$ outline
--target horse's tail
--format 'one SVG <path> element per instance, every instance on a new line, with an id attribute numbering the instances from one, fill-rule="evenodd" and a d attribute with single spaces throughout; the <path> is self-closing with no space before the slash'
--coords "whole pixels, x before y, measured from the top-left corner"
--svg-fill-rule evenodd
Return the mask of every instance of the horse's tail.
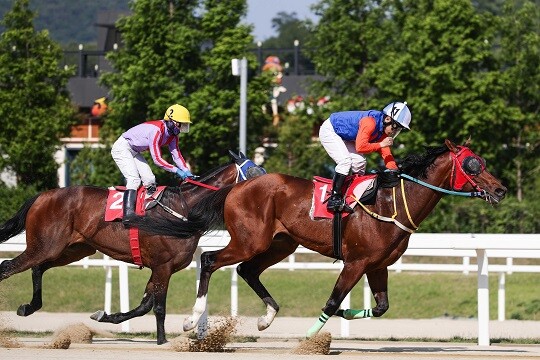
<path id="1" fill-rule="evenodd" d="M 26 217 L 29 210 L 39 196 L 41 194 L 38 194 L 33 197 L 27 200 L 13 217 L 0 226 L 0 244 L 6 241 L 12 237 L 20 233 L 25 229 Z"/>
<path id="2" fill-rule="evenodd" d="M 224 214 L 224 202 L 233 185 L 228 185 L 201 198 L 190 210 L 186 219 L 166 217 L 150 217 L 146 216 L 134 218 L 130 223 L 141 230 L 145 231 L 152 234 L 172 236 L 182 238 L 189 238 L 196 235 L 200 236 L 207 232 L 216 229 L 224 223 L 223 212 Z"/>

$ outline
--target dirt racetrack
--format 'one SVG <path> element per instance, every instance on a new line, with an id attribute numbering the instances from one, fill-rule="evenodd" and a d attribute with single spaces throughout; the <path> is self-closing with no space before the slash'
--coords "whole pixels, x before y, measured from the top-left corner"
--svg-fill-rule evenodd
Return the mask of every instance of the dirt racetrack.
<path id="1" fill-rule="evenodd" d="M 469 328 L 474 334 L 475 322 L 470 320 L 435 319 L 431 320 L 358 320 L 351 323 L 351 338 L 340 337 L 339 321 L 330 322 L 322 331 L 329 330 L 327 356 L 317 352 L 317 346 L 308 343 L 304 348 L 315 350 L 315 354 L 303 355 L 295 354 L 301 344 L 306 345 L 303 335 L 305 330 L 312 324 L 313 319 L 297 318 L 276 318 L 275 323 L 263 333 L 254 330 L 256 318 L 244 318 L 235 333 L 240 336 L 225 343 L 220 352 L 195 352 L 181 351 L 176 345 L 178 340 L 189 341 L 187 333 L 181 333 L 177 338 L 168 333 L 168 343 L 158 346 L 155 340 L 141 337 L 129 338 L 119 331 L 120 325 L 96 323 L 88 318 L 88 314 L 37 313 L 26 318 L 18 317 L 12 313 L 0 313 L 10 329 L 21 331 L 56 331 L 52 336 L 38 338 L 32 337 L 0 338 L 0 359 L 35 360 L 62 359 L 89 360 L 207 359 L 218 360 L 225 359 L 243 360 L 310 359 L 374 359 L 381 360 L 418 359 L 422 360 L 449 359 L 486 359 L 499 360 L 540 359 L 540 345 L 504 345 L 478 346 L 473 340 L 469 343 L 442 342 L 444 338 L 449 339 L 454 336 L 466 336 Z M 507 321 L 492 323 L 492 338 L 500 337 L 539 338 L 540 327 L 538 322 Z M 130 321 L 132 331 L 155 331 L 155 321 L 152 315 Z M 62 328 L 75 325 L 91 330 L 93 337 L 78 330 L 77 341 L 71 331 L 72 342 L 62 336 Z M 167 316 L 166 330 L 178 331 L 183 315 Z M 424 337 L 432 339 L 421 342 L 410 342 L 411 337 Z M 241 338 L 250 336 L 249 342 L 234 342 Z M 392 342 L 377 337 L 383 334 Z M 426 337 L 430 333 L 435 336 Z"/>
<path id="2" fill-rule="evenodd" d="M 169 344 L 158 346 L 152 341 L 141 339 L 133 339 L 129 340 L 98 338 L 93 340 L 91 344 L 73 344 L 67 349 L 46 349 L 42 347 L 49 339 L 24 338 L 18 339 L 23 347 L 19 348 L 0 348 L 0 359 L 35 360 L 46 360 L 50 359 L 59 360 L 98 360 L 145 360 L 154 359 L 165 360 L 169 359 L 256 360 L 301 359 L 333 359 L 337 360 L 354 359 L 358 360 L 363 359 L 391 360 L 408 359 L 435 360 L 462 359 L 468 360 L 485 359 L 501 360 L 540 359 L 540 346 L 493 346 L 480 348 L 473 344 L 386 342 L 332 340 L 329 355 L 296 355 L 291 352 L 298 344 L 299 340 L 291 339 L 260 339 L 255 343 L 231 343 L 227 345 L 224 352 L 217 353 L 199 352 L 175 352 Z"/>

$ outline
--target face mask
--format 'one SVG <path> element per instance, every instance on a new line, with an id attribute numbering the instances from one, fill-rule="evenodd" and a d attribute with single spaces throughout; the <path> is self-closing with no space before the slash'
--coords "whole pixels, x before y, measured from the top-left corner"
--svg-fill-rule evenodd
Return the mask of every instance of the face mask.
<path id="1" fill-rule="evenodd" d="M 166 125 L 168 134 L 171 136 L 176 136 L 181 132 L 180 128 L 177 127 L 174 122 L 169 120 L 170 121 L 166 121 Z"/>

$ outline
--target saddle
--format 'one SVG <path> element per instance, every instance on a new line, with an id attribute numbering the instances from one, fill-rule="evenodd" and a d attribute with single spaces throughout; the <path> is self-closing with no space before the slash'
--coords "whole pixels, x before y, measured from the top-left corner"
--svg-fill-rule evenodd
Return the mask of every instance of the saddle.
<path id="1" fill-rule="evenodd" d="M 377 175 L 373 174 L 359 176 L 355 174 L 347 177 L 342 189 L 345 200 L 348 206 L 354 209 L 356 202 L 355 198 L 360 200 L 364 204 L 370 205 L 375 203 L 376 199 L 377 190 L 379 186 Z M 326 202 L 330 194 L 333 180 L 315 175 L 313 179 L 314 188 L 312 200 L 312 206 L 310 212 L 311 219 L 320 218 L 333 218 L 334 213 L 328 211 L 326 207 Z M 350 214 L 347 212 L 343 212 L 342 218 Z"/>
<path id="2" fill-rule="evenodd" d="M 121 220 L 123 215 L 123 195 L 126 188 L 125 186 L 114 186 L 109 188 L 105 213 L 105 221 L 114 221 Z M 145 211 L 155 207 L 160 200 L 166 187 L 164 186 L 158 186 L 156 190 L 152 195 L 147 195 L 145 187 L 140 187 L 137 192 L 136 205 L 137 212 L 139 215 L 143 215 Z"/>

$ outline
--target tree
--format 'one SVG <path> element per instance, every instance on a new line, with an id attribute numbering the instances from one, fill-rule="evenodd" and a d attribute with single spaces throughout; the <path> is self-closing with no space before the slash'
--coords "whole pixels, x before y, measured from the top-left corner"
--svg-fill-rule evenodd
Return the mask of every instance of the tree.
<path id="1" fill-rule="evenodd" d="M 251 43 L 250 28 L 239 23 L 246 10 L 245 0 L 230 1 L 226 3 L 212 0 L 199 1 L 185 0 L 140 0 L 132 3 L 132 15 L 119 20 L 117 25 L 123 36 L 123 46 L 109 57 L 116 71 L 102 76 L 102 83 L 110 88 L 113 96 L 110 106 L 111 110 L 102 133 L 111 143 L 125 129 L 148 119 L 161 119 L 166 108 L 176 102 L 190 109 L 192 124 L 189 134 L 182 134 L 180 138 L 181 152 L 193 167 L 194 172 L 200 172 L 222 164 L 228 157 L 228 150 L 238 148 L 239 80 L 231 74 L 231 59 L 246 57 L 253 72 L 256 66 L 254 55 L 249 53 L 248 47 Z M 257 79 L 250 77 L 248 102 L 249 140 L 255 140 L 262 116 L 259 109 L 264 100 L 263 87 Z M 166 183 L 171 176 L 155 169 L 160 183 Z"/>
<path id="2" fill-rule="evenodd" d="M 332 108 L 336 110 L 365 108 L 376 105 L 371 102 L 373 86 L 364 75 L 368 66 L 377 61 L 381 56 L 385 56 L 388 40 L 382 30 L 382 24 L 385 19 L 386 8 L 379 1 L 367 0 L 323 0 L 316 5 L 314 9 L 320 20 L 314 30 L 314 34 L 307 45 L 311 50 L 311 57 L 316 66 L 317 73 L 324 76 L 325 80 L 313 89 L 319 93 L 330 93 L 332 100 Z M 383 104 L 377 104 L 378 108 Z"/>
<path id="3" fill-rule="evenodd" d="M 522 201 L 526 191 L 530 195 L 535 195 L 538 187 L 538 173 L 540 169 L 540 159 L 539 154 L 540 140 L 540 64 L 538 60 L 540 56 L 540 8 L 532 2 L 527 1 L 520 7 L 515 6 L 514 1 L 507 1 L 503 10 L 503 14 L 498 23 L 500 47 L 497 53 L 500 64 L 500 73 L 501 81 L 504 85 L 501 89 L 501 95 L 512 114 L 504 119 L 507 137 L 505 143 L 505 148 L 501 151 L 499 159 L 504 159 L 501 164 L 506 164 L 505 172 L 518 200 Z"/>
<path id="4" fill-rule="evenodd" d="M 62 55 L 60 47 L 50 39 L 47 30 L 35 32 L 32 21 L 35 15 L 29 8 L 29 0 L 16 0 L 11 11 L 6 14 L 3 23 L 5 29 L 0 40 L 0 118 L 2 122 L 0 129 L 0 169 L 7 168 L 15 172 L 19 184 L 27 185 L 34 184 L 38 190 L 56 187 L 58 183 L 57 174 L 58 166 L 54 159 L 54 154 L 61 143 L 60 138 L 69 134 L 69 126 L 75 122 L 74 113 L 66 88 L 67 81 L 73 74 L 73 69 L 66 70 L 60 67 Z"/>
<path id="5" fill-rule="evenodd" d="M 295 41 L 298 41 L 298 45 L 300 50 L 298 56 L 298 69 L 293 69 L 300 73 L 304 73 L 313 69 L 313 65 L 311 61 L 306 55 L 307 52 L 306 45 L 310 40 L 312 35 L 313 22 L 309 19 L 301 20 L 297 18 L 296 12 L 289 13 L 285 12 L 280 12 L 272 20 L 272 28 L 276 31 L 277 35 L 262 42 L 262 47 L 265 51 L 267 55 L 274 55 L 279 57 L 283 66 L 287 63 L 291 66 L 295 66 L 295 54 L 293 49 L 295 45 Z M 290 49 L 290 51 L 283 51 L 275 52 L 279 49 Z M 289 71 L 285 68 L 285 72 Z"/>

